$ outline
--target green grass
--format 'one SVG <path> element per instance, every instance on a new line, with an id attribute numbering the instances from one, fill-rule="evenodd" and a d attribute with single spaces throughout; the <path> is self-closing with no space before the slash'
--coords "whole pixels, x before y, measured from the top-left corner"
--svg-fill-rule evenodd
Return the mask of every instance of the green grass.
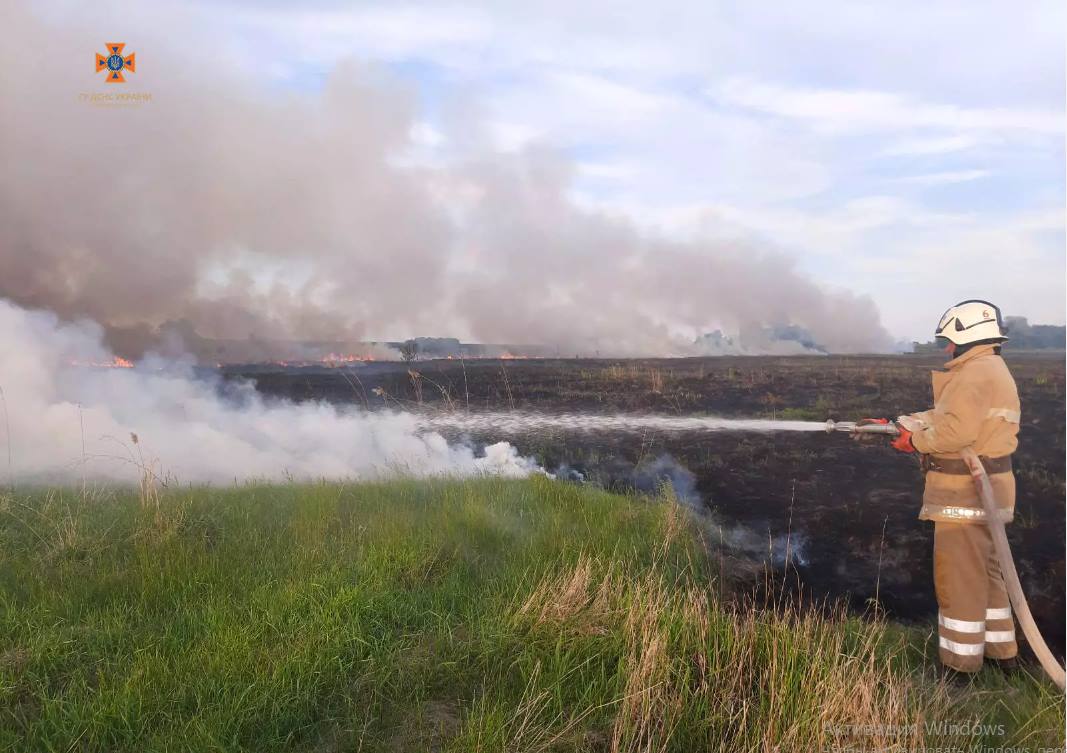
<path id="1" fill-rule="evenodd" d="M 744 609 L 717 604 L 715 575 L 691 525 L 672 501 L 629 498 L 539 478 L 525 480 L 417 481 L 173 490 L 143 504 L 135 491 L 45 491 L 0 495 L 0 748 L 13 750 L 490 751 L 830 750 L 832 745 L 909 750 L 937 744 L 1063 746 L 1062 697 L 1043 681 L 983 674 L 970 691 L 947 688 L 933 680 L 930 634 L 840 615 L 828 619 L 774 608 Z M 977 737 L 959 727 L 973 721 L 1005 727 Z M 958 725 L 954 732 L 929 731 L 934 721 Z"/>

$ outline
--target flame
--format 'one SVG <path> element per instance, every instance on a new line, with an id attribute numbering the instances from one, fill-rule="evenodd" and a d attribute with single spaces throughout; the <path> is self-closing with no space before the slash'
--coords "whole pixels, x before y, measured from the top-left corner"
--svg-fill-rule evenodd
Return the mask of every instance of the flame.
<path id="1" fill-rule="evenodd" d="M 370 355 L 350 354 L 331 352 L 321 358 L 297 359 L 278 359 L 260 362 L 265 365 L 271 365 L 286 368 L 291 367 L 295 368 L 313 366 L 337 367 L 347 364 L 375 361 L 374 357 Z"/>
<path id="2" fill-rule="evenodd" d="M 113 356 L 110 361 L 84 361 L 76 359 L 71 359 L 67 365 L 79 367 L 102 368 L 116 368 L 129 369 L 134 368 L 135 364 L 129 360 L 118 356 Z"/>
<path id="3" fill-rule="evenodd" d="M 339 354 L 331 352 L 321 359 L 321 362 L 328 364 L 335 363 L 349 363 L 369 361 L 373 361 L 375 359 L 367 354 L 367 356 L 351 354 Z"/>

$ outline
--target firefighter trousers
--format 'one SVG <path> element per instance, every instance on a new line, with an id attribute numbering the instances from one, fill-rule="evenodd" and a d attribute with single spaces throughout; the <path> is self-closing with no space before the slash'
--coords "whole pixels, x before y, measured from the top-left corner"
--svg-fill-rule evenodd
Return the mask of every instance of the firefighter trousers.
<path id="1" fill-rule="evenodd" d="M 983 523 L 936 522 L 934 538 L 934 584 L 939 609 L 938 624 L 940 662 L 944 665 L 961 672 L 976 672 L 982 667 L 983 658 L 1004 659 L 1016 656 L 1018 651 L 1010 604 L 988 526 Z"/>

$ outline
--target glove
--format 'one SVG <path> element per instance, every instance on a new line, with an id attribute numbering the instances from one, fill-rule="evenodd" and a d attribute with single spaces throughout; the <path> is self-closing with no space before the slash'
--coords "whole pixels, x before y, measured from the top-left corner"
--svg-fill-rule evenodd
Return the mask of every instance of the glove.
<path id="1" fill-rule="evenodd" d="M 912 432 L 897 423 L 896 425 L 901 433 L 890 442 L 890 446 L 899 451 L 908 454 L 917 452 L 912 442 Z"/>
<path id="2" fill-rule="evenodd" d="M 883 442 L 887 435 L 870 434 L 860 433 L 855 433 L 850 436 L 855 441 L 863 443 Z M 876 424 L 880 424 L 884 425 L 889 423 L 889 420 L 884 418 L 865 418 L 857 421 L 857 426 Z"/>

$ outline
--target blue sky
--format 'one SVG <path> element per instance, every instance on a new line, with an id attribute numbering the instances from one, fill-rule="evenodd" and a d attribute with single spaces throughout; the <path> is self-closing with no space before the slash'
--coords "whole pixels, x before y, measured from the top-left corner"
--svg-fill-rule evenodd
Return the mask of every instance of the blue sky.
<path id="1" fill-rule="evenodd" d="M 502 153 L 541 143 L 560 150 L 573 160 L 572 200 L 591 209 L 626 216 L 649 232 L 673 238 L 754 241 L 786 251 L 819 284 L 871 295 L 894 337 L 926 339 L 942 310 L 962 298 L 987 298 L 1035 322 L 1063 324 L 1065 319 L 1064 176 L 1065 9 L 1062 2 L 796 2 L 477 2 L 232 2 L 189 4 L 182 10 L 202 19 L 203 35 L 233 66 L 271 90 L 315 91 L 342 60 L 376 65 L 411 89 L 418 108 L 410 160 L 447 163 L 473 138 Z M 149 18 L 153 5 L 139 3 L 129 14 Z"/>

